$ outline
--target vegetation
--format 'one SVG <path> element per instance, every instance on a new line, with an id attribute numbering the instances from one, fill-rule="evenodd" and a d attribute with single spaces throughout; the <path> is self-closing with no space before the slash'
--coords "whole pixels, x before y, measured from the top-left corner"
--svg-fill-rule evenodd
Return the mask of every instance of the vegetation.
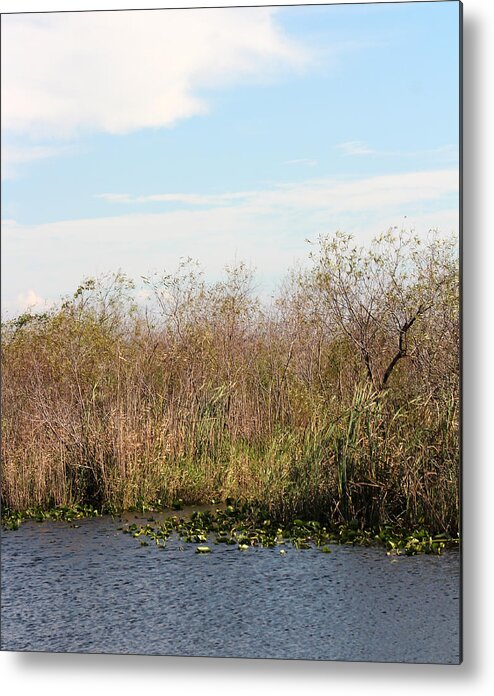
<path id="1" fill-rule="evenodd" d="M 457 536 L 459 520 L 459 293 L 457 251 L 454 242 L 432 235 L 426 242 L 404 232 L 389 231 L 367 248 L 358 248 L 347 235 L 319 239 L 307 268 L 293 272 L 269 307 L 254 296 L 252 275 L 244 265 L 227 269 L 225 280 L 208 284 L 192 261 L 183 262 L 175 274 L 144 278 L 145 305 L 129 279 L 121 273 L 85 281 L 70 298 L 44 314 L 27 313 L 2 325 L 2 505 L 13 515 L 21 510 L 84 506 L 99 510 L 205 502 L 230 497 L 257 505 L 274 524 L 292 524 L 294 519 L 309 519 L 332 527 L 364 529 L 428 529 L 431 535 Z"/>
<path id="2" fill-rule="evenodd" d="M 83 518 L 92 517 L 98 517 L 100 512 L 91 505 L 85 505 L 76 504 L 72 505 L 63 505 L 53 509 L 31 508 L 22 511 L 18 510 L 14 511 L 2 507 L 2 524 L 6 529 L 17 530 L 20 526 L 23 520 L 34 520 L 38 522 L 48 521 L 46 520 L 72 522 Z"/>
<path id="3" fill-rule="evenodd" d="M 241 505 L 227 505 L 225 509 L 217 509 L 213 511 L 195 511 L 188 518 L 171 516 L 158 523 L 151 517 L 146 525 L 128 524 L 122 528 L 123 532 L 140 539 L 140 544 L 148 546 L 152 541 L 161 549 L 165 549 L 169 539 L 174 534 L 187 543 L 201 543 L 196 548 L 196 553 L 209 553 L 213 550 L 204 543 L 213 538 L 213 543 L 231 545 L 243 552 L 253 547 L 278 548 L 281 555 L 286 555 L 286 546 L 301 550 L 317 547 L 324 553 L 332 553 L 329 544 L 373 545 L 378 544 L 386 547 L 388 555 L 413 555 L 423 553 L 440 555 L 445 546 L 457 543 L 459 539 L 450 539 L 444 534 L 433 536 L 425 530 L 415 530 L 411 533 L 388 526 L 373 530 L 361 530 L 356 523 L 327 527 L 316 521 L 307 521 L 296 519 L 284 526 L 269 518 L 265 519 L 260 508 L 245 503 Z"/>

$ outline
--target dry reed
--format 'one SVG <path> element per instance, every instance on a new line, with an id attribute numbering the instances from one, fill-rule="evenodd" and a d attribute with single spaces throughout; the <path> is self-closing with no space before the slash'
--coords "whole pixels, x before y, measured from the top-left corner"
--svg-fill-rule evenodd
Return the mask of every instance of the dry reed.
<path id="1" fill-rule="evenodd" d="M 341 235 L 321 241 L 310 271 L 292 275 L 271 307 L 265 307 L 253 296 L 251 275 L 243 265 L 228 270 L 224 282 L 206 283 L 193 264 L 183 263 L 176 274 L 146 279 L 149 305 L 136 304 L 133 285 L 122 273 L 84 282 L 73 296 L 45 314 L 28 313 L 2 324 L 2 504 L 14 510 L 79 503 L 126 508 L 145 502 L 166 505 L 177 499 L 195 504 L 229 496 L 258 502 L 274 517 L 287 518 L 297 515 L 340 522 L 355 520 L 363 527 L 383 524 L 422 525 L 438 532 L 457 533 L 459 515 L 459 370 L 458 267 L 453 247 L 435 239 L 420 247 L 412 237 L 387 235 L 366 251 L 353 248 L 350 238 Z"/>

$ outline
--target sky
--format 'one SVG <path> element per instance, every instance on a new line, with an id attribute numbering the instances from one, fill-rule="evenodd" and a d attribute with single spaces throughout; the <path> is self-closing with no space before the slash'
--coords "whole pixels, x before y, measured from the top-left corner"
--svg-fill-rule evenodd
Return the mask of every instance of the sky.
<path id="1" fill-rule="evenodd" d="M 411 228 L 423 236 L 431 229 L 459 233 L 459 3 L 434 2 L 282 7 L 3 15 L 1 64 L 2 212 L 2 315 L 7 318 L 27 309 L 41 310 L 74 291 L 85 277 L 121 270 L 133 277 L 174 270 L 182 257 L 198 259 L 208 279 L 220 278 L 225 266 L 245 261 L 255 272 L 260 293 L 269 296 L 289 270 L 304 263 L 317 236 L 343 230 L 363 244 L 390 227 Z"/>

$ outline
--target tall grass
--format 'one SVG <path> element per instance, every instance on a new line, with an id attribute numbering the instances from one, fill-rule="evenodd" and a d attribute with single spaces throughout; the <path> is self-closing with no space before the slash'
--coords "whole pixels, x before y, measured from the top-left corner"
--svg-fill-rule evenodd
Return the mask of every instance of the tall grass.
<path id="1" fill-rule="evenodd" d="M 192 265 L 183 265 L 174 276 L 147 279 L 148 305 L 136 304 L 132 283 L 121 274 L 84 282 L 70 299 L 44 314 L 28 313 L 2 325 L 2 504 L 12 509 L 79 503 L 127 508 L 142 502 L 168 504 L 179 498 L 194 504 L 231 496 L 258 502 L 273 516 L 284 520 L 297 515 L 371 526 L 387 523 L 428 526 L 433 531 L 457 533 L 459 514 L 458 302 L 448 289 L 408 332 L 408 351 L 398 362 L 384 388 L 376 388 L 350 330 L 341 332 L 331 321 L 324 297 L 302 274 L 286 285 L 274 305 L 264 308 L 252 293 L 252 278 L 243 266 L 229 270 L 223 282 L 207 284 Z M 374 332 L 373 367 L 394 348 L 382 328 Z"/>

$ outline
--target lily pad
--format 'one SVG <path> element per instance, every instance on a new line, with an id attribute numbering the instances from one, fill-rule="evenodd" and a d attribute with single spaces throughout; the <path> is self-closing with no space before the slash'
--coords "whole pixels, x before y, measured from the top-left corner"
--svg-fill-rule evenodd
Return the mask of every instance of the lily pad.
<path id="1" fill-rule="evenodd" d="M 210 553 L 211 551 L 211 549 L 207 546 L 198 546 L 196 549 L 196 553 L 203 553 L 201 554 Z"/>

